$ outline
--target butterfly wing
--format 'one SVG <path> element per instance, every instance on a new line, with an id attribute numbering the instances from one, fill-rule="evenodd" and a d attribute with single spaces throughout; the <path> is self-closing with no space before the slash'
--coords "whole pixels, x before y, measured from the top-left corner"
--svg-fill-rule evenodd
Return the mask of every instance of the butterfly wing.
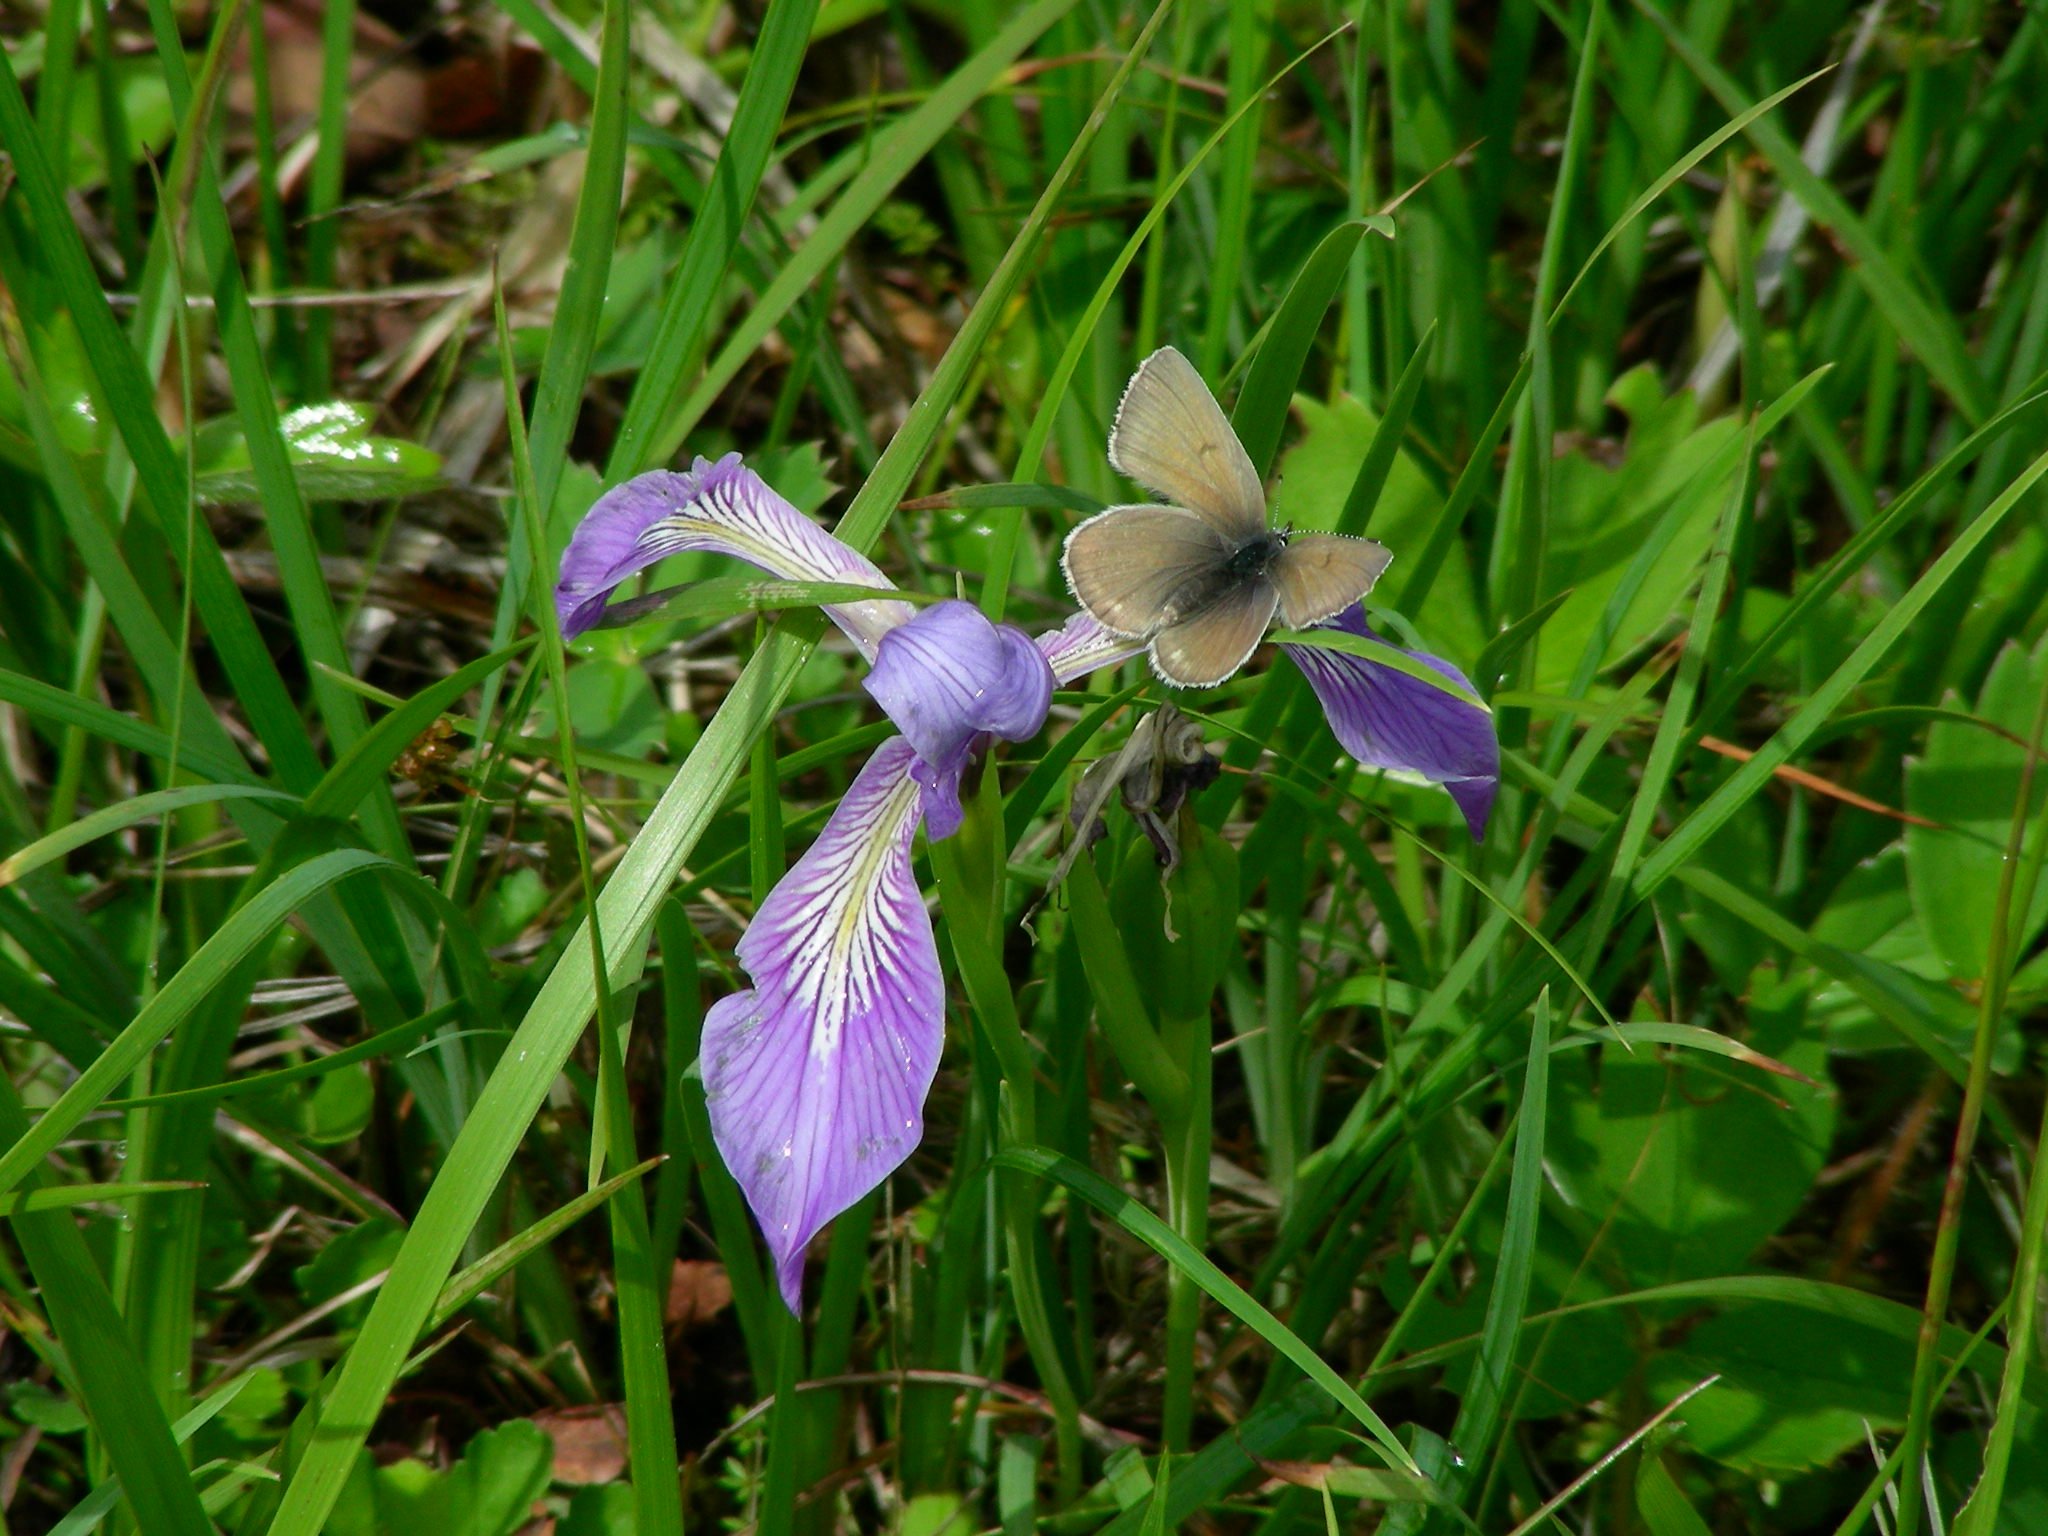
<path id="1" fill-rule="evenodd" d="M 1145 637 L 1176 619 L 1192 594 L 1202 594 L 1214 588 L 1233 546 L 1203 518 L 1176 506 L 1136 505 L 1111 508 L 1084 521 L 1066 537 L 1061 563 L 1074 597 L 1107 629 L 1125 636 Z"/>
<path id="2" fill-rule="evenodd" d="M 1259 476 L 1216 400 L 1190 361 L 1170 346 L 1147 357 L 1127 386 L 1112 427 L 1108 453 L 1114 468 L 1174 504 L 1192 510 L 1235 545 L 1266 532 L 1268 514 Z"/>
<path id="3" fill-rule="evenodd" d="M 1167 683 L 1181 687 L 1208 687 L 1221 683 L 1240 669 L 1263 638 L 1275 614 L 1279 596 L 1274 582 L 1259 576 L 1231 587 L 1188 617 L 1162 629 L 1154 636 L 1149 652 L 1155 672 Z"/>
<path id="4" fill-rule="evenodd" d="M 1304 628 L 1339 613 L 1369 592 L 1392 558 L 1386 547 L 1366 539 L 1319 533 L 1292 534 L 1268 569 L 1277 591 L 1280 615 L 1290 628 Z"/>

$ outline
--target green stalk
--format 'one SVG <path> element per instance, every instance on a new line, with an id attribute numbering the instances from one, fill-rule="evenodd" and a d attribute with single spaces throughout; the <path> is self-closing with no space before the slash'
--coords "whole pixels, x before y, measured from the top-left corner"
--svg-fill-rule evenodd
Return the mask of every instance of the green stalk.
<path id="1" fill-rule="evenodd" d="M 1299 836 L 1279 839 L 1267 880 L 1267 930 L 1264 942 L 1265 1019 L 1264 1130 L 1267 1174 L 1284 1211 L 1291 1206 L 1303 1143 L 1299 1073 L 1302 1027 L 1300 986 L 1301 914 L 1310 901 L 1307 851 Z M 1191 1057 L 1169 1044 L 1170 1053 L 1189 1067 L 1191 1088 L 1197 1083 Z M 1205 1069 L 1208 1055 L 1206 1040 L 1200 1043 Z M 1165 1032 L 1171 1042 L 1179 1030 L 1169 1025 Z"/>
<path id="2" fill-rule="evenodd" d="M 329 0 L 323 11 L 321 83 L 317 119 L 318 140 L 312 168 L 307 211 L 306 282 L 313 291 L 331 290 L 335 282 L 340 226 L 336 212 L 341 198 L 345 170 L 346 124 L 356 13 L 356 0 Z M 332 309 L 317 305 L 306 316 L 303 392 L 309 399 L 327 399 L 333 388 Z M 260 16 L 253 31 L 262 28 Z"/>
<path id="3" fill-rule="evenodd" d="M 1084 857 L 1074 863 L 1067 882 L 1073 928 L 1078 938 L 1090 987 L 1095 994 L 1098 1021 L 1120 1064 L 1138 1091 L 1161 1115 L 1181 1113 L 1192 1091 L 1181 1060 L 1155 1030 L 1142 1001 L 1092 860 Z"/>
<path id="4" fill-rule="evenodd" d="M 1006 851 L 1003 847 L 1001 807 L 993 776 L 985 776 L 959 832 L 929 846 L 930 863 L 939 887 L 960 974 L 975 1016 L 996 1056 L 1003 1081 L 998 1141 L 1003 1147 L 1036 1146 L 1037 1069 L 1035 1053 L 1018 1020 L 1010 984 L 1002 966 L 999 930 Z M 1080 1486 L 1079 1396 L 1038 1260 L 1039 1218 L 1035 1184 L 1007 1180 L 997 1191 L 1018 1325 L 1054 1410 L 1059 1482 L 1063 1501 L 1077 1497 Z"/>
<path id="5" fill-rule="evenodd" d="M 1166 1055 L 1182 1064 L 1188 1086 L 1179 1103 L 1154 1107 L 1160 1113 L 1166 1170 L 1169 1226 L 1197 1252 L 1207 1250 L 1211 1146 L 1213 1137 L 1211 1024 L 1206 1012 L 1198 1017 L 1164 1022 L 1160 1034 Z M 1165 1351 L 1166 1374 L 1162 1440 L 1163 1457 L 1191 1450 L 1194 1403 L 1194 1347 L 1204 1293 L 1192 1274 L 1177 1266 L 1169 1266 Z M 1274 1084 L 1276 1098 L 1293 1098 L 1293 1083 Z"/>
<path id="6" fill-rule="evenodd" d="M 2015 915 L 2031 910 L 2031 890 L 2015 905 L 2015 884 L 2025 848 L 2035 771 L 2048 729 L 2048 688 L 2044 688 L 2037 710 L 2001 869 L 1977 1024 L 1955 1144 L 1947 1176 L 1919 1336 L 1905 1435 L 1897 1536 L 1913 1536 L 1922 1512 L 1923 1486 L 1919 1473 L 1935 1404 L 1940 1341 L 1956 1259 L 1970 1163 L 2014 962 Z M 1972 1500 L 1971 1529 L 1989 1532 L 1995 1524 L 2030 1352 L 2036 1342 L 2033 1321 L 2038 1307 L 2044 1224 L 2048 1224 L 2048 1154 L 2037 1144 L 2011 1295 L 2008 1358 L 1993 1435 L 1986 1449 L 1984 1483 Z"/>

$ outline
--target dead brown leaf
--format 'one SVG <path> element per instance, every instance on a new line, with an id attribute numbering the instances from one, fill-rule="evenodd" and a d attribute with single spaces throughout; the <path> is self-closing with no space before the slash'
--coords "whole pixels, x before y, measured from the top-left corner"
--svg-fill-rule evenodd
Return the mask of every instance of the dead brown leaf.
<path id="1" fill-rule="evenodd" d="M 710 1322 L 732 1302 L 732 1286 L 725 1267 L 716 1261 L 694 1260 L 676 1260 L 673 1266 L 665 1311 L 665 1321 L 670 1332 L 679 1332 Z"/>
<path id="2" fill-rule="evenodd" d="M 624 1474 L 628 1458 L 623 1404 L 597 1404 L 544 1410 L 533 1415 L 531 1421 L 548 1434 L 554 1446 L 553 1478 L 556 1482 L 570 1486 L 587 1486 L 614 1482 Z"/>

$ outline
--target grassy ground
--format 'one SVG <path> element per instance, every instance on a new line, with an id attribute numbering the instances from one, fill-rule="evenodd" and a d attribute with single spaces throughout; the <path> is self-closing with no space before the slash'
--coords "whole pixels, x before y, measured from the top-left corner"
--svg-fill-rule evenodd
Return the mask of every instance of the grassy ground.
<path id="1" fill-rule="evenodd" d="M 989 1531 L 2039 1531 L 2048 1527 L 2041 1140 L 2048 702 L 2048 10 L 2037 4 L 1391 3 L 892 3 L 49 4 L 8 9 L 0 100 L 0 1200 L 0 1511 L 6 1531 L 270 1532 Z M 1125 819 L 1040 912 L 1071 780 L 1162 696 L 1133 666 L 1060 695 L 1045 733 L 998 758 L 967 840 L 918 854 L 950 976 L 948 1038 L 919 1153 L 812 1254 L 801 1322 L 783 1312 L 691 1071 L 705 1006 L 739 986 L 732 944 L 883 733 L 845 645 L 742 590 L 558 648 L 547 594 L 567 535 L 600 490 L 641 470 L 732 450 L 904 583 L 1043 628 L 1070 611 L 1056 552 L 1079 511 L 1127 496 L 1103 444 L 1124 379 L 1168 341 L 1203 368 L 1296 526 L 1367 528 L 1393 550 L 1383 628 L 1467 670 L 1495 709 L 1506 772 L 1493 826 L 1473 845 L 1444 795 L 1357 771 L 1277 652 L 1186 706 L 1226 765 L 1197 809 L 1237 887 L 1211 943 L 1164 945 L 1148 846 Z M 664 581 L 734 574 L 690 555 Z"/>

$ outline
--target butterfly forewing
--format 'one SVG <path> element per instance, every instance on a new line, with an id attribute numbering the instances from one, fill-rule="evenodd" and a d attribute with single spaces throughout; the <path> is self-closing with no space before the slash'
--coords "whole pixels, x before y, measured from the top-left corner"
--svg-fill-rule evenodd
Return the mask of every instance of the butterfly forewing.
<path id="1" fill-rule="evenodd" d="M 1390 551 L 1372 540 L 1319 533 L 1291 534 L 1286 545 L 1272 563 L 1269 574 L 1277 590 L 1280 615 L 1287 626 L 1301 629 L 1337 614 L 1368 593 L 1391 560 Z"/>
<path id="2" fill-rule="evenodd" d="M 1141 505 L 1111 508 L 1078 525 L 1066 539 L 1062 562 L 1068 582 L 1078 600 L 1105 628 L 1129 636 L 1147 636 L 1177 616 L 1176 599 L 1211 586 L 1232 548 L 1228 541 L 1203 519 L 1178 507 Z"/>
<path id="3" fill-rule="evenodd" d="M 1179 506 L 1189 508 L 1230 540 L 1241 543 L 1265 531 L 1267 514 L 1260 477 L 1214 397 L 1192 364 L 1170 346 L 1152 354 L 1140 367 L 1125 391 L 1110 437 L 1109 458 L 1118 471 Z"/>
<path id="4" fill-rule="evenodd" d="M 1184 687 L 1210 687 L 1222 682 L 1241 668 L 1263 637 L 1274 616 L 1278 598 L 1274 582 L 1260 576 L 1228 589 L 1188 618 L 1164 628 L 1153 638 L 1150 653 L 1155 672 L 1168 683 Z"/>

